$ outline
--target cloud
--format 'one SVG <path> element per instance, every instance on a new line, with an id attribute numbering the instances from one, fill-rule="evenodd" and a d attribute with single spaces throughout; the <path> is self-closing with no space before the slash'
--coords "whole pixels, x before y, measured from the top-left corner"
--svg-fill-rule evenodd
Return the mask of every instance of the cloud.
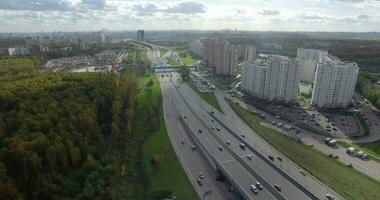
<path id="1" fill-rule="evenodd" d="M 149 16 L 153 15 L 159 10 L 157 6 L 155 4 L 151 3 L 146 3 L 148 4 L 138 4 L 133 6 L 133 9 L 136 13 L 136 15 L 141 16 Z"/>
<path id="2" fill-rule="evenodd" d="M 7 10 L 33 10 L 37 11 L 48 10 L 68 10 L 72 8 L 72 4 L 65 0 L 1 0 L 0 3 L 0 9 Z"/>
<path id="3" fill-rule="evenodd" d="M 358 15 L 357 18 L 357 19 L 362 20 L 366 20 L 371 18 L 371 17 L 365 14 L 360 14 L 362 15 Z"/>
<path id="4" fill-rule="evenodd" d="M 81 0 L 81 1 L 80 5 L 86 8 L 94 10 L 99 10 L 103 9 L 107 7 L 106 2 L 106 0 Z"/>
<path id="5" fill-rule="evenodd" d="M 191 14 L 202 13 L 205 13 L 207 9 L 205 5 L 201 3 L 197 2 L 193 2 L 189 1 L 190 2 L 181 2 L 168 7 L 168 8 L 162 10 L 162 11 L 170 13 Z"/>
<path id="6" fill-rule="evenodd" d="M 329 18 L 325 16 L 315 15 L 317 14 L 311 15 L 306 14 L 304 13 L 300 13 L 302 14 L 298 15 L 298 18 L 305 20 L 322 20 L 327 19 Z"/>
<path id="7" fill-rule="evenodd" d="M 278 10 L 266 9 L 263 10 L 259 13 L 264 16 L 270 16 L 277 15 L 281 14 Z"/>

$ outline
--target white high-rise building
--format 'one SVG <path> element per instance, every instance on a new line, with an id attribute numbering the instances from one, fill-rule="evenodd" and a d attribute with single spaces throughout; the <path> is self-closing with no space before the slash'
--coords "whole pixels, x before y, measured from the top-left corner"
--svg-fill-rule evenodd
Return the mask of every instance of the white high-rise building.
<path id="1" fill-rule="evenodd" d="M 243 90 L 254 96 L 271 101 L 278 101 L 290 103 L 295 101 L 299 91 L 299 85 L 303 70 L 302 62 L 295 59 L 289 59 L 288 57 L 273 55 L 259 59 L 253 62 L 244 62 L 241 69 L 242 79 L 242 84 L 241 86 Z"/>
<path id="2" fill-rule="evenodd" d="M 331 59 L 325 62 L 318 63 L 316 74 L 315 76 L 313 92 L 311 101 L 314 106 L 321 107 L 329 108 L 338 107 L 347 107 L 351 102 L 354 91 L 357 78 L 359 72 L 359 68 L 356 63 L 344 62 L 337 59 Z"/>
<path id="3" fill-rule="evenodd" d="M 305 82 L 310 82 L 311 84 L 314 80 L 317 63 L 326 61 L 328 54 L 329 53 L 325 50 L 311 49 L 305 49 L 301 48 L 297 50 L 297 59 L 303 61 L 304 71 L 303 76 L 301 80 Z"/>

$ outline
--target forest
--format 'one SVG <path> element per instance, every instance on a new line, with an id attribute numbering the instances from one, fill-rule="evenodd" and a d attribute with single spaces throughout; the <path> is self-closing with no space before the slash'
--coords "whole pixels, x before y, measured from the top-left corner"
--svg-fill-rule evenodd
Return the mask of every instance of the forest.
<path id="1" fill-rule="evenodd" d="M 130 173 L 127 166 L 128 160 L 120 158 L 124 150 L 122 143 L 132 135 L 134 113 L 137 91 L 137 79 L 133 74 L 113 75 L 109 74 L 71 73 L 53 73 L 40 70 L 26 60 L 22 60 L 23 64 L 0 59 L 0 199 L 120 199 L 119 195 L 125 195 L 124 188 L 118 187 L 122 177 Z"/>

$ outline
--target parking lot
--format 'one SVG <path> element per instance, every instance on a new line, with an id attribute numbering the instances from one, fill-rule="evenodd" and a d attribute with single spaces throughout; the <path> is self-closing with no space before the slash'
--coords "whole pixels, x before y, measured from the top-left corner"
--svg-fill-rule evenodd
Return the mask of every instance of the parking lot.
<path id="1" fill-rule="evenodd" d="M 323 113 L 318 111 L 309 109 L 295 108 L 287 107 L 279 105 L 272 105 L 268 108 L 272 111 L 271 112 L 276 114 L 280 117 L 282 117 L 286 120 L 290 121 L 290 123 L 295 124 L 303 123 L 304 124 L 319 132 L 323 132 L 327 135 L 332 135 L 338 137 L 344 137 L 356 134 L 360 131 L 359 125 L 358 125 L 356 120 L 353 116 L 338 114 L 327 113 Z"/>

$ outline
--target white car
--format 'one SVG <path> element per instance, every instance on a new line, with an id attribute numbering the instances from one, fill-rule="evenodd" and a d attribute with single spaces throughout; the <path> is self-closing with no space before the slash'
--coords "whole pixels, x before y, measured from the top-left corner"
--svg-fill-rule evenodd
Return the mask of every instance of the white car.
<path id="1" fill-rule="evenodd" d="M 255 194 L 259 193 L 258 192 L 258 191 L 255 185 L 251 184 L 253 185 L 249 185 L 251 186 L 249 187 L 251 191 Z"/>

